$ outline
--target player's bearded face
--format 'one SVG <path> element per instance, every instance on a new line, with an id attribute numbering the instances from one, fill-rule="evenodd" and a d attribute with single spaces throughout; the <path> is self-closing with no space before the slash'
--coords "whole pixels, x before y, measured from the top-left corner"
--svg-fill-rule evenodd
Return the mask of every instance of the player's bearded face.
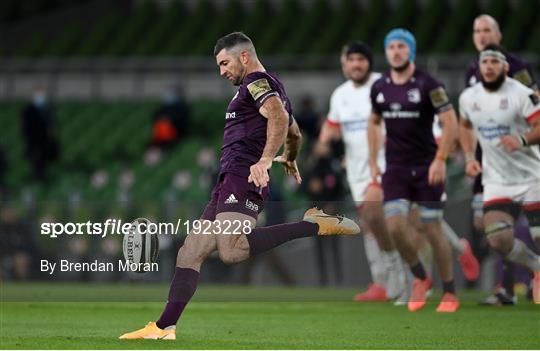
<path id="1" fill-rule="evenodd" d="M 358 84 L 362 84 L 366 81 L 369 76 L 368 74 L 370 69 L 368 59 L 364 55 L 357 53 L 352 53 L 344 57 L 343 62 L 343 70 L 347 78 Z"/>
<path id="2" fill-rule="evenodd" d="M 409 58 L 410 56 L 410 51 L 408 45 L 401 41 L 394 40 L 387 46 L 385 51 L 387 60 L 393 70 L 401 72 L 405 70 L 410 64 Z"/>
<path id="3" fill-rule="evenodd" d="M 481 79 L 482 85 L 488 90 L 493 91 L 497 90 L 504 82 L 507 72 L 507 66 L 503 62 L 496 58 L 492 57 L 488 57 L 483 59 L 480 63 L 480 67 Z"/>
<path id="4" fill-rule="evenodd" d="M 238 86 L 240 85 L 245 75 L 246 71 L 246 67 L 242 63 L 238 56 L 234 56 L 230 54 L 224 49 L 216 55 L 216 61 L 219 67 L 221 76 L 229 80 L 233 85 Z"/>
<path id="5" fill-rule="evenodd" d="M 239 58 L 235 58 L 234 60 L 234 64 L 231 68 L 231 74 L 233 79 L 231 80 L 233 85 L 237 86 L 241 85 L 242 81 L 245 75 L 246 69 L 246 68 L 242 63 Z"/>

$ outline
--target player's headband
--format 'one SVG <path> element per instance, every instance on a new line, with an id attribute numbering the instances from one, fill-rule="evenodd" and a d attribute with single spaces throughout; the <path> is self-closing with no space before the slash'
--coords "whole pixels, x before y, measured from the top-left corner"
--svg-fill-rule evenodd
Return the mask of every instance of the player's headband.
<path id="1" fill-rule="evenodd" d="M 479 56 L 479 60 L 480 62 L 486 58 L 488 58 L 489 57 L 498 59 L 500 61 L 505 64 L 508 64 L 507 60 L 505 55 L 499 51 L 491 50 L 485 50 L 481 52 Z"/>
<path id="2" fill-rule="evenodd" d="M 384 45 L 385 49 L 389 45 L 391 41 L 398 40 L 404 42 L 409 48 L 410 52 L 409 61 L 413 62 L 415 60 L 416 52 L 416 41 L 414 35 L 406 29 L 397 28 L 390 31 L 386 36 L 384 41 Z"/>

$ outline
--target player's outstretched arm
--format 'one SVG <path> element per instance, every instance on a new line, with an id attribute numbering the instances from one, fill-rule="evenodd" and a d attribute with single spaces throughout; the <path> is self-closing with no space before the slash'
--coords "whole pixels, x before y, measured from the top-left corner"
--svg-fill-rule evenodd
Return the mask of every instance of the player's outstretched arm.
<path id="1" fill-rule="evenodd" d="M 324 144 L 330 143 L 331 141 L 338 140 L 341 138 L 341 133 L 339 125 L 336 125 L 329 123 L 327 119 L 323 124 L 319 135 L 318 141 Z"/>
<path id="2" fill-rule="evenodd" d="M 475 155 L 477 142 L 476 139 L 471 122 L 462 116 L 460 120 L 459 127 L 459 138 L 460 144 L 465 156 L 466 164 L 466 174 L 471 177 L 475 177 L 482 172 L 481 165 L 476 159 Z"/>
<path id="3" fill-rule="evenodd" d="M 437 153 L 430 167 L 428 176 L 429 184 L 433 185 L 443 183 L 446 177 L 446 166 L 445 161 L 457 139 L 458 133 L 458 125 L 455 112 L 453 108 L 448 109 L 439 113 L 438 116 L 442 124 L 442 133 L 438 147 Z"/>
<path id="4" fill-rule="evenodd" d="M 369 164 L 371 172 L 371 176 L 375 179 L 382 174 L 377 163 L 377 157 L 379 149 L 380 141 L 380 135 L 382 135 L 381 126 L 381 117 L 376 113 L 372 112 L 369 119 L 368 124 L 368 132 L 369 158 Z"/>
<path id="5" fill-rule="evenodd" d="M 283 154 L 275 158 L 274 161 L 280 163 L 284 168 L 286 174 L 294 176 L 298 184 L 300 184 L 302 180 L 298 168 L 296 161 L 295 162 L 296 158 L 299 153 L 302 141 L 302 135 L 296 120 L 293 119 L 293 123 L 289 126 L 286 140 L 283 152 Z"/>
<path id="6" fill-rule="evenodd" d="M 254 182 L 256 186 L 267 187 L 269 179 L 268 170 L 271 166 L 275 156 L 285 141 L 288 128 L 288 120 L 289 116 L 287 111 L 286 111 L 280 98 L 276 96 L 270 96 L 259 109 L 260 114 L 267 119 L 267 137 L 265 146 L 260 160 L 255 164 L 250 167 L 250 175 L 247 181 Z"/>

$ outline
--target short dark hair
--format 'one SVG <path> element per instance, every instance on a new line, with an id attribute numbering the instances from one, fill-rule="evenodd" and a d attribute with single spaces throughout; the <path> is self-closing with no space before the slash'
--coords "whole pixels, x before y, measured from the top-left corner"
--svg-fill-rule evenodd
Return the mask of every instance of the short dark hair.
<path id="1" fill-rule="evenodd" d="M 215 45 L 214 50 L 214 56 L 216 56 L 220 51 L 224 49 L 228 50 L 238 45 L 252 46 L 254 52 L 254 47 L 252 41 L 247 35 L 242 32 L 232 32 L 218 39 Z"/>
<path id="2" fill-rule="evenodd" d="M 344 45 L 342 49 L 342 54 L 346 56 L 346 57 L 354 53 L 363 55 L 368 61 L 369 63 L 370 69 L 371 71 L 373 60 L 373 56 L 371 48 L 366 44 L 361 41 L 353 41 Z"/>
<path id="3" fill-rule="evenodd" d="M 506 49 L 502 45 L 498 44 L 487 44 L 482 51 L 490 50 L 495 51 L 502 53 L 505 57 L 508 57 L 508 53 Z"/>

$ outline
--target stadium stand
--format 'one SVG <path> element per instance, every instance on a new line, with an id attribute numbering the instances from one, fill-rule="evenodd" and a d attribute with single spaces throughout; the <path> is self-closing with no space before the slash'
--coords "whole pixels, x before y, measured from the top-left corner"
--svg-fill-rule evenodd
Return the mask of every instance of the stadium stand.
<path id="1" fill-rule="evenodd" d="M 509 0 L 479 1 L 439 1 L 431 0 L 424 2 L 409 0 L 396 2 L 343 0 L 343 1 L 318 0 L 307 2 L 296 0 L 273 1 L 261 0 L 248 7 L 246 1 L 239 0 L 217 3 L 207 0 L 201 0 L 191 7 L 180 1 L 167 1 L 160 7 L 153 1 L 138 2 L 139 6 L 111 5 L 86 28 L 76 21 L 69 20 L 51 24 L 57 28 L 52 35 L 33 32 L 25 33 L 25 39 L 13 45 L 0 45 L 0 52 L 7 56 L 24 57 L 121 56 L 151 56 L 204 55 L 208 53 L 215 37 L 219 34 L 241 29 L 251 34 L 263 54 L 311 54 L 336 52 L 345 38 L 363 38 L 378 51 L 383 50 L 378 43 L 388 28 L 398 26 L 409 28 L 417 33 L 420 50 L 445 53 L 458 51 L 469 52 L 473 51 L 471 43 L 462 39 L 471 35 L 471 20 L 481 11 L 490 13 L 499 19 L 509 50 L 518 51 L 535 48 L 535 41 L 525 39 L 524 33 L 534 31 L 538 16 L 538 1 L 517 1 L 512 7 Z M 24 2 L 26 7 L 19 5 L 17 1 L 8 0 L 3 3 L 1 25 L 8 29 L 13 21 L 39 15 L 45 17 L 63 4 L 62 1 L 49 2 L 37 0 Z M 68 5 L 73 7 L 93 1 L 81 0 Z M 205 21 L 209 18 L 214 19 L 209 23 Z M 301 16 L 302 21 L 294 21 Z M 121 22 L 122 26 L 114 25 Z"/>

